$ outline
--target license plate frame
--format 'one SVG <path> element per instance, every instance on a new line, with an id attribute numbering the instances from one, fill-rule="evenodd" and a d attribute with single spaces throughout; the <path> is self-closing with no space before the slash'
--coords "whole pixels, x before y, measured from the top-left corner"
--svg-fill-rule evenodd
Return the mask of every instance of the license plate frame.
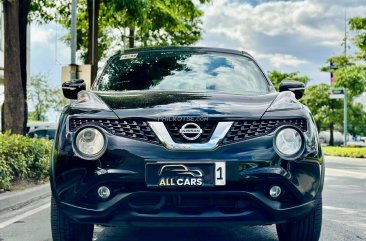
<path id="1" fill-rule="evenodd" d="M 145 168 L 145 181 L 148 188 L 192 188 L 203 187 L 226 186 L 226 162 L 218 161 L 216 162 L 156 162 L 146 163 Z"/>

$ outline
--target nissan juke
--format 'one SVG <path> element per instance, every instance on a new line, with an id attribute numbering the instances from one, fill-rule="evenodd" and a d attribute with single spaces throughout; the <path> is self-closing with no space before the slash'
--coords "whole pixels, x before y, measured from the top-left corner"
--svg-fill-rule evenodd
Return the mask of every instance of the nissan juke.
<path id="1" fill-rule="evenodd" d="M 322 221 L 322 194 L 324 179 L 324 160 L 315 123 L 308 108 L 299 102 L 304 93 L 304 84 L 296 81 L 282 81 L 278 92 L 251 55 L 245 52 L 224 49 L 191 47 L 167 47 L 125 50 L 109 58 L 88 91 L 83 80 L 76 80 L 64 83 L 62 88 L 65 97 L 71 100 L 61 113 L 51 157 L 51 220 L 53 241 L 92 241 L 94 225 L 160 227 L 252 225 L 276 225 L 279 241 L 315 241 L 319 239 Z"/>

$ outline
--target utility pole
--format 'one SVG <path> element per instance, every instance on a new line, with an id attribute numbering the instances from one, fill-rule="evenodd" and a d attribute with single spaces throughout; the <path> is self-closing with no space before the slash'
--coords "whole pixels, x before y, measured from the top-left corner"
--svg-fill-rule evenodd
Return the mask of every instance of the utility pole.
<path id="1" fill-rule="evenodd" d="M 347 135 L 348 131 L 347 116 L 347 90 L 345 87 L 339 88 L 334 88 L 333 85 L 335 84 L 336 80 L 333 71 L 337 70 L 339 68 L 334 63 L 330 62 L 331 80 L 331 92 L 330 99 L 343 99 L 344 101 L 344 111 L 343 115 L 344 133 L 344 146 L 347 146 Z M 344 24 L 345 22 L 344 29 L 344 39 L 342 45 L 343 46 L 344 44 L 344 56 L 347 57 L 347 49 L 348 47 L 347 42 L 348 38 L 347 29 L 347 13 L 345 9 L 345 19 Z M 332 135 L 333 131 L 333 129 L 331 126 L 330 131 L 331 139 L 330 143 L 331 143 L 333 139 Z M 347 64 L 341 67 L 345 68 Z"/>
<path id="2" fill-rule="evenodd" d="M 93 65 L 97 64 L 95 62 L 95 43 L 96 45 L 95 40 L 95 17 L 96 19 L 95 13 L 96 9 L 95 0 L 93 0 L 93 12 L 92 29 L 92 65 Z"/>
<path id="3" fill-rule="evenodd" d="M 70 74 L 71 80 L 77 79 L 78 77 L 78 67 L 76 63 L 76 59 L 77 39 L 77 0 L 72 0 L 71 19 L 71 61 L 70 65 L 71 69 L 70 70 Z"/>
<path id="4" fill-rule="evenodd" d="M 344 90 L 344 145 L 346 148 L 347 144 L 347 135 L 348 131 L 347 124 L 347 91 L 345 87 Z M 347 30 L 347 9 L 345 9 L 345 19 L 344 24 L 345 22 L 344 29 L 344 54 L 347 59 L 347 41 L 348 37 Z"/>
<path id="5" fill-rule="evenodd" d="M 344 54 L 346 58 L 347 56 L 347 46 L 348 48 L 347 43 L 348 38 L 347 29 L 347 8 L 345 11 L 344 27 Z"/>
<path id="6" fill-rule="evenodd" d="M 344 90 L 344 145 L 346 148 L 347 144 L 347 131 L 348 133 L 347 128 L 347 92 L 345 87 Z"/>

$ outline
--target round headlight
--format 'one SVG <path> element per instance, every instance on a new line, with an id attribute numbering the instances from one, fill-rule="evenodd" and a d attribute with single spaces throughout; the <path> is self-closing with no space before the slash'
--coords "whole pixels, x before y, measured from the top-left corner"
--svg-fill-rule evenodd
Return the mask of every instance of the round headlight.
<path id="1" fill-rule="evenodd" d="M 277 154 L 287 157 L 292 157 L 298 154 L 301 150 L 303 146 L 303 140 L 302 136 L 299 131 L 293 128 L 283 128 L 277 132 L 275 139 L 275 146 L 276 148 L 279 153 Z"/>
<path id="2" fill-rule="evenodd" d="M 102 132 L 96 128 L 88 127 L 89 128 L 85 128 L 78 132 L 75 142 L 77 149 L 82 155 L 87 157 L 90 158 L 96 158 L 101 154 L 105 147 L 106 141 L 104 136 Z"/>

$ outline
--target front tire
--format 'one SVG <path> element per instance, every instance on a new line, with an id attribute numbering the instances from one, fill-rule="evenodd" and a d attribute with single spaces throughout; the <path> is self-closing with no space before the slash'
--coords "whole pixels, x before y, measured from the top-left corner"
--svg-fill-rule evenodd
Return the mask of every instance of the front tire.
<path id="1" fill-rule="evenodd" d="M 57 203 L 52 195 L 51 200 L 51 223 L 52 235 L 53 241 L 92 241 L 93 237 L 94 225 L 90 224 L 84 224 L 78 223 L 74 221 L 64 214 L 60 209 Z"/>
<path id="2" fill-rule="evenodd" d="M 317 204 L 312 212 L 304 218 L 296 221 L 277 225 L 276 226 L 279 241 L 318 241 L 320 237 L 322 222 L 322 198 L 319 198 Z"/>

